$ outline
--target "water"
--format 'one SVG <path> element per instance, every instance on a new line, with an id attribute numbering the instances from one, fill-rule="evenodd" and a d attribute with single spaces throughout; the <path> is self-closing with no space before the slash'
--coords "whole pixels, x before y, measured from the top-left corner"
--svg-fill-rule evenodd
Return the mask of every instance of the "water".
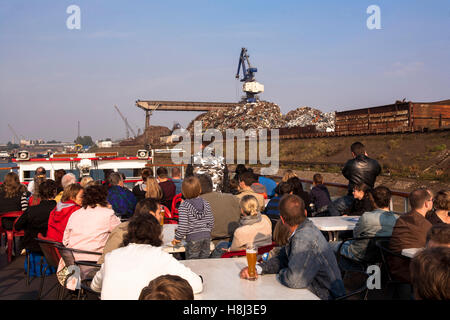
<path id="1" fill-rule="evenodd" d="M 15 167 L 17 167 L 17 164 L 12 162 L 7 162 L 9 163 L 0 163 L 0 168 Z M 10 172 L 10 170 L 0 170 L 0 182 L 3 182 L 6 175 L 6 174 Z M 17 173 L 18 173 L 18 170 L 16 169 L 12 170 Z"/>

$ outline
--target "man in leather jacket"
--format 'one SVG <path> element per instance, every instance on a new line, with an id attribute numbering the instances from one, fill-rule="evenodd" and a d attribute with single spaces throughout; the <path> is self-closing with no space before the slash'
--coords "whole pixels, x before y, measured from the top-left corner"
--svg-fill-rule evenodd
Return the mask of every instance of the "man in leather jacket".
<path id="1" fill-rule="evenodd" d="M 353 159 L 347 161 L 342 171 L 345 178 L 349 181 L 348 186 L 348 193 L 347 195 L 336 200 L 329 206 L 329 213 L 333 216 L 340 215 L 348 209 L 352 204 L 354 200 L 352 193 L 355 185 L 362 182 L 369 186 L 373 190 L 377 175 L 378 176 L 381 172 L 381 167 L 377 161 L 368 157 L 365 147 L 361 142 L 356 142 L 351 145 L 351 151 Z"/>
<path id="2" fill-rule="evenodd" d="M 359 142 L 352 143 L 351 150 L 353 159 L 347 161 L 342 171 L 342 173 L 349 182 L 348 187 L 348 195 L 352 195 L 353 189 L 354 186 L 362 182 L 369 186 L 373 190 L 375 182 L 377 176 L 381 173 L 381 167 L 377 161 L 368 157 L 365 148 L 363 144 Z"/>

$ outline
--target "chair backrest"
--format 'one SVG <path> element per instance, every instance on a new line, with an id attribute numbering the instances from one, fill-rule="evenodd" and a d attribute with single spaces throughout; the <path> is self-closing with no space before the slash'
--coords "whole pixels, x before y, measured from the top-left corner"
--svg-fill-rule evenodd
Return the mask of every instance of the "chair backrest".
<path id="1" fill-rule="evenodd" d="M 354 274 L 359 276 L 355 277 L 351 277 L 352 281 L 352 288 L 346 288 L 347 292 L 348 292 L 346 295 L 335 298 L 335 300 L 355 300 L 366 299 L 368 291 L 367 282 L 369 276 L 366 272 L 353 270 L 352 271 L 348 271 L 348 273 L 356 273 Z M 356 282 L 356 289 L 353 288 L 354 287 Z M 360 279 L 355 279 L 355 278 L 359 278 Z M 360 281 L 355 281 L 358 280 Z M 352 298 L 354 299 L 349 299 Z"/>
<path id="2" fill-rule="evenodd" d="M 406 261 L 411 259 L 407 257 L 393 251 L 389 249 L 389 240 L 381 239 L 382 240 L 377 240 L 376 239 L 375 244 L 380 250 L 380 252 L 383 264 L 385 266 L 389 280 L 390 281 L 394 281 L 394 277 L 392 275 L 389 263 L 389 259 L 388 258 L 389 256 L 394 257 L 400 258 Z"/>
<path id="3" fill-rule="evenodd" d="M 181 203 L 182 199 L 182 193 L 176 194 L 172 201 L 172 206 L 171 210 L 173 215 L 177 218 L 178 218 L 179 211 L 178 210 L 178 204 Z"/>
<path id="4" fill-rule="evenodd" d="M 49 266 L 57 268 L 61 257 L 57 248 L 57 246 L 63 245 L 62 244 L 62 243 L 54 241 L 51 239 L 45 237 L 40 233 L 39 233 L 37 238 L 35 239 L 38 243 L 45 258 Z"/>
<path id="5" fill-rule="evenodd" d="M 23 211 L 14 211 L 12 212 L 0 213 L 0 230 L 2 233 L 6 231 L 3 227 L 2 224 L 2 219 L 5 218 L 16 218 L 13 224 L 13 229 L 15 232 L 15 224 L 19 218 L 23 213 Z"/>
<path id="6" fill-rule="evenodd" d="M 245 256 L 246 254 L 246 250 L 240 250 L 238 251 L 234 251 L 226 252 L 223 254 L 222 254 L 221 258 L 230 258 L 236 256 Z M 276 244 L 277 243 L 273 242 L 269 245 L 265 245 L 265 246 L 258 247 L 258 255 L 261 255 L 267 252 L 271 251 Z"/>
<path id="7" fill-rule="evenodd" d="M 64 260 L 64 264 L 67 266 L 74 265 L 76 264 L 74 253 L 81 254 L 88 254 L 94 256 L 100 256 L 103 254 L 97 252 L 87 251 L 71 248 L 66 247 L 63 245 L 58 245 L 57 248 L 60 254 L 62 259 Z M 93 260 L 94 261 L 95 260 L 95 263 L 98 259 L 98 258 Z"/>
<path id="8" fill-rule="evenodd" d="M 341 248 L 345 242 L 352 241 L 352 242 L 363 241 L 367 242 L 367 246 L 364 253 L 364 257 L 359 257 L 363 263 L 368 263 L 372 264 L 382 262 L 382 258 L 381 257 L 380 252 L 376 245 L 376 241 L 381 240 L 385 240 L 389 242 L 391 236 L 367 236 L 365 237 L 359 237 L 346 239 L 341 243 L 339 247 L 337 256 L 339 261 L 341 254 Z"/>

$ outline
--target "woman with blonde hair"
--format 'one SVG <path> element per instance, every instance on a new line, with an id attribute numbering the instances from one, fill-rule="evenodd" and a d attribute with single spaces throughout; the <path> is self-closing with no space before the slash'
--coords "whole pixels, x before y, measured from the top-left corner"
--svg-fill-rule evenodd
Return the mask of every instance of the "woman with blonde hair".
<path id="1" fill-rule="evenodd" d="M 286 182 L 290 179 L 298 176 L 296 174 L 293 170 L 289 169 L 287 170 L 286 170 L 282 178 L 282 182 Z"/>
<path id="2" fill-rule="evenodd" d="M 259 212 L 258 201 L 253 195 L 246 195 L 240 200 L 241 214 L 241 218 L 239 223 L 239 227 L 235 230 L 232 242 L 222 242 L 217 245 L 213 253 L 211 254 L 211 258 L 219 258 L 224 252 L 244 250 L 248 244 L 253 244 L 257 247 L 269 245 L 272 243 L 272 224 L 267 215 L 263 215 Z"/>
<path id="3" fill-rule="evenodd" d="M 156 178 L 152 177 L 148 177 L 146 183 L 146 194 L 145 198 L 149 198 L 154 199 L 160 202 L 163 197 L 163 192 Z"/>
<path id="4" fill-rule="evenodd" d="M 82 188 L 85 188 L 90 185 L 94 183 L 95 182 L 93 178 L 90 176 L 85 176 L 81 179 L 80 184 Z"/>

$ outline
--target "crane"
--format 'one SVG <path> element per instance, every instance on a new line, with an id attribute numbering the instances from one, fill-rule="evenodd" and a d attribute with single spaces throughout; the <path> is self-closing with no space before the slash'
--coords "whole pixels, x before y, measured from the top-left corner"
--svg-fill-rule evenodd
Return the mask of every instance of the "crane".
<path id="1" fill-rule="evenodd" d="M 114 107 L 117 111 L 121 117 L 125 124 L 126 128 L 126 134 L 127 140 L 129 137 L 129 131 L 131 131 L 135 137 L 137 136 L 135 132 L 129 124 L 127 120 L 121 112 L 117 106 L 114 106 Z"/>
<path id="2" fill-rule="evenodd" d="M 19 145 L 20 143 L 21 142 L 19 137 L 13 128 L 9 123 L 8 126 L 9 128 L 13 134 L 15 138 L 16 139 L 17 139 Z M 14 137 L 13 139 L 13 144 L 15 144 Z"/>
<path id="3" fill-rule="evenodd" d="M 256 81 L 255 76 L 256 71 L 257 73 L 257 68 L 251 66 L 248 53 L 246 48 L 242 48 L 241 50 L 236 78 L 238 80 L 240 76 L 239 74 L 242 66 L 243 78 L 239 81 L 244 82 L 243 86 L 243 90 L 246 94 L 246 97 L 244 97 L 244 100 L 249 103 L 255 102 L 259 99 L 257 94 L 264 92 L 264 86 Z"/>

